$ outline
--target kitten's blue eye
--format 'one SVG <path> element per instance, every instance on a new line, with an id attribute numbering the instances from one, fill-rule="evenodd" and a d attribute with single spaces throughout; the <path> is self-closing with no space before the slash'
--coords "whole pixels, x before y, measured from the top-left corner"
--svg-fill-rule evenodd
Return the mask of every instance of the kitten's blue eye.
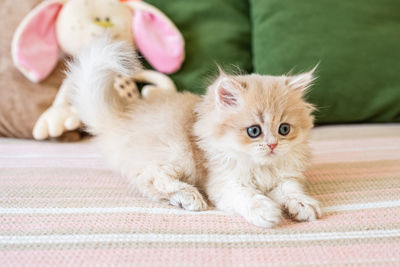
<path id="1" fill-rule="evenodd" d="M 260 126 L 258 125 L 255 125 L 251 126 L 247 128 L 247 132 L 250 138 L 256 138 L 261 135 L 262 131 Z"/>
<path id="2" fill-rule="evenodd" d="M 287 123 L 282 123 L 281 125 L 280 123 L 279 129 L 278 131 L 280 135 L 285 136 L 289 134 L 290 130 L 290 125 Z"/>

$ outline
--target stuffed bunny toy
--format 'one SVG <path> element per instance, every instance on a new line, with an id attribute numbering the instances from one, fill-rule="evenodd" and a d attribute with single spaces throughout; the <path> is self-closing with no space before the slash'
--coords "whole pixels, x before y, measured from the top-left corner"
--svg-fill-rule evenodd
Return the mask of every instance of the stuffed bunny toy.
<path id="1" fill-rule="evenodd" d="M 170 74 L 178 70 L 184 59 L 184 41 L 182 35 L 173 23 L 159 10 L 154 7 L 139 0 L 45 0 L 30 12 L 20 24 L 15 33 L 12 44 L 12 55 L 15 66 L 29 79 L 33 82 L 40 82 L 50 75 L 57 63 L 64 55 L 75 56 L 95 38 L 105 34 L 109 35 L 113 41 L 125 41 L 133 45 L 143 56 L 156 71 L 144 70 L 138 72 L 132 77 L 115 77 L 114 87 L 120 96 L 132 101 L 139 96 L 135 82 L 143 82 L 152 84 L 143 87 L 142 92 L 143 97 L 148 97 L 152 91 L 159 89 L 169 91 L 177 90 L 171 79 L 159 72 Z M 68 80 L 64 80 L 52 105 L 40 116 L 33 129 L 33 137 L 38 140 L 60 136 L 66 131 L 74 130 L 80 127 L 81 122 L 67 96 L 71 90 Z"/>

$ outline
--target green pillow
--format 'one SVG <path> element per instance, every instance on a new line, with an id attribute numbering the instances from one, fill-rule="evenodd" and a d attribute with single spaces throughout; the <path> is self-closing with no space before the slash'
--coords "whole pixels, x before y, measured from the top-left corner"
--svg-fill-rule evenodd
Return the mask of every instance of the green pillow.
<path id="1" fill-rule="evenodd" d="M 148 0 L 147 2 L 157 7 L 161 10 L 175 23 L 182 33 L 185 39 L 186 46 L 185 47 L 186 56 L 184 64 L 180 71 L 171 76 L 180 90 L 188 90 L 197 93 L 203 93 L 210 77 L 215 74 L 217 69 L 216 64 L 224 66 L 230 66 L 235 65 L 248 72 L 252 71 L 251 42 L 251 33 L 249 13 L 249 4 L 247 1 L 227 0 Z"/>
<path id="2" fill-rule="evenodd" d="M 400 0 L 382 0 L 378 1 L 366 0 L 309 0 L 305 1 L 291 0 L 250 0 L 253 30 L 253 62 L 255 72 L 271 74 L 281 74 L 291 70 L 295 73 L 310 70 L 318 63 L 320 64 L 316 72 L 318 78 L 308 95 L 309 100 L 316 105 L 319 110 L 316 114 L 318 123 L 365 122 L 400 122 Z"/>

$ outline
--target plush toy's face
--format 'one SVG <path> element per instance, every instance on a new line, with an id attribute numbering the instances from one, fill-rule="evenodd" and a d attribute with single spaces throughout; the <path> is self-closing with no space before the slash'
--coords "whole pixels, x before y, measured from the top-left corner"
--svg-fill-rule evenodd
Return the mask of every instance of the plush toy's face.
<path id="1" fill-rule="evenodd" d="M 48 77 L 55 67 L 60 57 L 60 52 L 75 56 L 95 38 L 108 32 L 115 41 L 123 40 L 129 43 L 135 43 L 135 47 L 149 63 L 153 67 L 160 72 L 173 73 L 179 69 L 184 59 L 184 41 L 182 35 L 173 23 L 158 9 L 140 0 L 51 0 L 42 2 L 25 17 L 16 30 L 12 43 L 12 55 L 15 66 L 28 78 L 35 82 L 39 82 Z"/>
<path id="2" fill-rule="evenodd" d="M 130 9 L 117 0 L 70 0 L 66 2 L 59 15 L 56 27 L 58 41 L 60 46 L 63 51 L 70 55 L 75 55 L 92 40 L 107 31 L 109 32 L 114 40 L 122 40 L 133 43 L 133 36 L 131 28 L 132 20 L 132 13 Z"/>

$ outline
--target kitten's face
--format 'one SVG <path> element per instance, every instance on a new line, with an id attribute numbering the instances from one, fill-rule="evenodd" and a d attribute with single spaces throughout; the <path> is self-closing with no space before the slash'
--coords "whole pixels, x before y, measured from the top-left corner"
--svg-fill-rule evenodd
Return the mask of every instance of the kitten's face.
<path id="1" fill-rule="evenodd" d="M 216 145 L 229 153 L 234 153 L 248 158 L 259 164 L 269 164 L 279 157 L 283 157 L 307 141 L 308 134 L 313 125 L 312 106 L 303 100 L 304 91 L 312 80 L 312 73 L 306 73 L 301 75 L 291 77 L 283 76 L 278 77 L 274 76 L 249 75 L 237 76 L 229 76 L 222 74 L 210 88 L 207 95 L 209 101 L 214 101 L 217 114 L 215 119 L 217 123 L 213 133 L 218 141 Z"/>

